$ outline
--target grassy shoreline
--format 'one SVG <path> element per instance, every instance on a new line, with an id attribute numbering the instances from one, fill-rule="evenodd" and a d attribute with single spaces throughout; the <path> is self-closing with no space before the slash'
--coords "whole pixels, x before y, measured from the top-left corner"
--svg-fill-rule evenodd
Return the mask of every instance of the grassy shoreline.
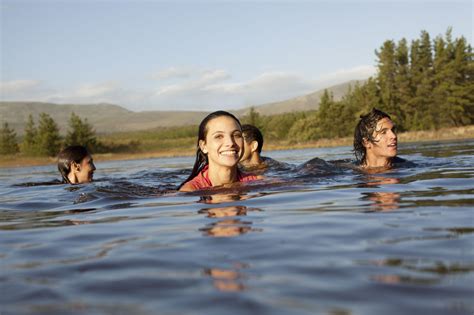
<path id="1" fill-rule="evenodd" d="M 474 139 L 474 125 L 460 127 L 446 128 L 434 131 L 412 131 L 398 134 L 399 143 L 409 142 L 432 141 L 460 140 L 465 139 Z M 99 162 L 102 161 L 121 160 L 142 159 L 165 157 L 190 156 L 194 156 L 194 150 L 189 148 L 182 148 L 158 152 L 157 151 L 130 153 L 120 153 L 94 154 L 94 160 Z M 316 141 L 312 141 L 301 143 L 292 143 L 288 141 L 275 141 L 265 143 L 265 151 L 292 149 L 319 148 L 323 147 L 352 146 L 352 137 L 329 139 L 323 139 Z M 0 168 L 6 168 L 47 165 L 56 164 L 56 158 L 48 157 L 34 157 L 18 155 L 0 156 Z"/>

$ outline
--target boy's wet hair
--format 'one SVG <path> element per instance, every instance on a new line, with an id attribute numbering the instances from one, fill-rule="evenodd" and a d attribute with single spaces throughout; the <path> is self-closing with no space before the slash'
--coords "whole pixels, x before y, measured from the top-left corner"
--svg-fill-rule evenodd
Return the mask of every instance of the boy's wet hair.
<path id="1" fill-rule="evenodd" d="M 354 134 L 353 151 L 359 164 L 365 162 L 366 156 L 366 149 L 364 145 L 364 139 L 373 143 L 377 142 L 373 137 L 374 132 L 377 124 L 381 119 L 386 118 L 391 119 L 388 114 L 380 110 L 373 108 L 368 114 L 360 116 L 360 120 L 357 125 L 355 129 Z"/>
<path id="2" fill-rule="evenodd" d="M 262 133 L 261 132 L 258 128 L 252 125 L 248 124 L 244 124 L 242 127 L 242 132 L 245 140 L 250 143 L 253 141 L 257 141 L 258 144 L 257 151 L 260 154 L 262 150 L 263 146 L 263 142 L 264 142 Z"/>

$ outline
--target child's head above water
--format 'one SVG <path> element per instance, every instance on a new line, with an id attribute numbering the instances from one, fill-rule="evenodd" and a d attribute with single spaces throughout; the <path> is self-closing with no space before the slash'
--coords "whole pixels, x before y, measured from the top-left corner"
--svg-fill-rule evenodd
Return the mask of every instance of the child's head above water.
<path id="1" fill-rule="evenodd" d="M 58 169 L 61 175 L 64 182 L 71 184 L 78 184 L 91 182 L 93 178 L 93 174 L 96 169 L 93 161 L 92 157 L 84 146 L 76 145 L 72 146 L 69 146 L 63 149 L 58 155 Z"/>

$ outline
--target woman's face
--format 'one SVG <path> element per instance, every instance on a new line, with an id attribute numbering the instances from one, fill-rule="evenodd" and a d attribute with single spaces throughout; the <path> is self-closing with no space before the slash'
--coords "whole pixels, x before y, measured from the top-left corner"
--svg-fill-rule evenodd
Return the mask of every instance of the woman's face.
<path id="1" fill-rule="evenodd" d="M 205 141 L 201 140 L 199 144 L 202 151 L 208 156 L 209 164 L 215 164 L 221 166 L 232 167 L 236 166 L 242 156 L 243 140 L 241 128 L 237 122 L 232 118 L 228 116 L 220 116 L 209 121 L 207 125 L 207 132 Z"/>
<path id="2" fill-rule="evenodd" d="M 91 156 L 89 155 L 82 159 L 81 164 L 77 165 L 73 165 L 73 172 L 75 172 L 75 176 L 77 180 L 77 183 L 86 183 L 91 182 L 93 178 L 93 174 L 96 169 Z"/>

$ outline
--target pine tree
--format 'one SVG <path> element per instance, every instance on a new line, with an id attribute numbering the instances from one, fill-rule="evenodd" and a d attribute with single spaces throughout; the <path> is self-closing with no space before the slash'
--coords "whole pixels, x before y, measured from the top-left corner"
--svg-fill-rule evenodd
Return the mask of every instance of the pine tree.
<path id="1" fill-rule="evenodd" d="M 394 107 L 390 115 L 396 117 L 395 122 L 396 120 L 399 130 L 406 130 L 406 114 L 410 100 L 413 96 L 411 86 L 411 82 L 410 77 L 408 48 L 406 39 L 403 39 L 398 42 L 395 53 L 395 68 L 394 83 L 395 87 L 394 96 Z"/>
<path id="2" fill-rule="evenodd" d="M 8 124 L 9 123 L 5 122 L 2 129 L 0 131 L 0 155 L 15 154 L 19 152 L 19 148 L 16 139 L 16 134 L 13 129 L 10 129 Z"/>
<path id="3" fill-rule="evenodd" d="M 395 76 L 397 72 L 396 67 L 397 69 L 395 51 L 396 47 L 394 42 L 391 40 L 389 40 L 384 42 L 383 46 L 380 49 L 380 51 L 376 51 L 376 55 L 378 58 L 378 72 L 377 81 L 379 86 L 381 99 L 381 109 L 396 116 L 397 116 L 396 103 L 396 92 Z"/>
<path id="4" fill-rule="evenodd" d="M 457 126 L 471 124 L 474 120 L 474 66 L 472 49 L 464 37 L 461 37 L 456 40 L 454 44 L 454 50 L 452 64 L 455 70 L 455 76 L 454 83 L 452 87 L 452 94 L 448 96 L 447 103 L 449 110 L 444 112 L 449 118 L 451 125 Z"/>
<path id="5" fill-rule="evenodd" d="M 45 113 L 41 113 L 40 118 L 37 137 L 36 141 L 39 154 L 43 155 L 52 156 L 56 156 L 59 151 L 61 143 L 58 126 L 54 120 L 49 115 Z"/>
<path id="6" fill-rule="evenodd" d="M 74 145 L 84 145 L 87 149 L 92 151 L 97 145 L 97 140 L 95 134 L 95 132 L 92 127 L 87 121 L 88 120 L 82 121 L 80 117 L 73 112 L 70 117 L 69 124 L 69 129 L 66 136 L 65 141 L 65 146 Z"/>
<path id="7" fill-rule="evenodd" d="M 37 130 L 32 116 L 30 113 L 27 123 L 25 127 L 24 135 L 22 143 L 22 152 L 28 155 L 31 155 L 38 154 L 37 149 Z"/>
<path id="8" fill-rule="evenodd" d="M 412 42 L 410 75 L 414 92 L 414 96 L 410 101 L 408 105 L 409 109 L 409 113 L 407 119 L 410 123 L 410 128 L 415 130 L 434 129 L 436 126 L 432 108 L 433 104 L 433 71 L 432 48 L 429 34 L 425 31 L 422 31 L 421 35 L 421 39 Z"/>
<path id="9" fill-rule="evenodd" d="M 333 137 L 334 131 L 333 129 L 335 125 L 334 121 L 334 117 L 339 114 L 334 112 L 334 103 L 335 105 L 333 94 L 329 92 L 325 89 L 320 99 L 319 107 L 316 118 L 317 122 L 316 132 L 319 138 Z"/>

